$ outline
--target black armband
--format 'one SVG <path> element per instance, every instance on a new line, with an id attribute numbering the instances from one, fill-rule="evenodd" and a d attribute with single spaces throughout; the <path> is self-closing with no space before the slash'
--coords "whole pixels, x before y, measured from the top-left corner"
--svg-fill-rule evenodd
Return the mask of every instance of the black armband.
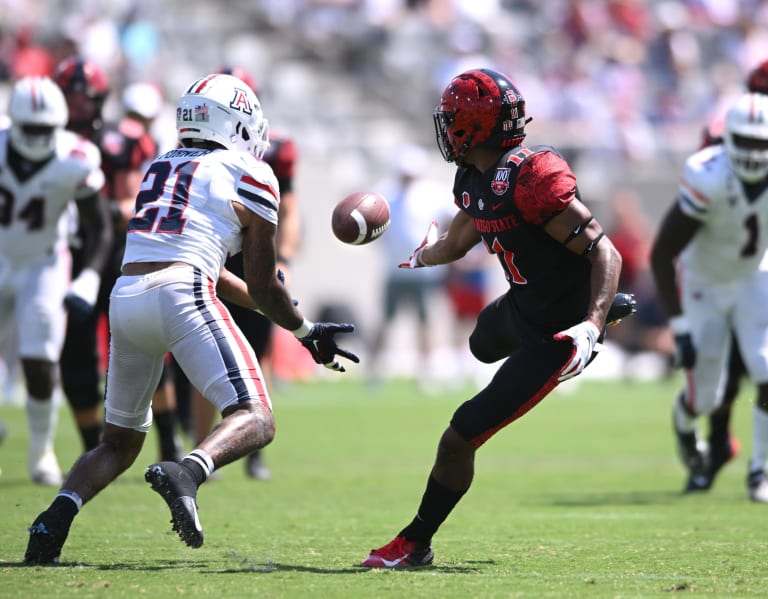
<path id="1" fill-rule="evenodd" d="M 595 239 L 591 241 L 581 255 L 585 256 L 595 249 L 597 245 L 604 236 L 604 232 L 601 232 Z"/>
<path id="2" fill-rule="evenodd" d="M 563 241 L 563 245 L 566 245 L 576 237 L 582 233 L 590 223 L 594 220 L 594 216 L 589 216 L 591 217 L 573 229 L 566 239 Z"/>

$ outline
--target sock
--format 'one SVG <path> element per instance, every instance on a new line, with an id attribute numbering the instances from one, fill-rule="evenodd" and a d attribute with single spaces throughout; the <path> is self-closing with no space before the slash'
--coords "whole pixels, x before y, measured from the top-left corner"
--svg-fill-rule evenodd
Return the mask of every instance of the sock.
<path id="1" fill-rule="evenodd" d="M 153 421 L 157 428 L 160 445 L 160 453 L 162 461 L 177 461 L 180 453 L 180 449 L 176 434 L 176 413 L 172 410 L 160 413 L 155 412 L 153 415 Z"/>
<path id="2" fill-rule="evenodd" d="M 198 486 L 206 480 L 215 469 L 213 462 L 206 452 L 200 449 L 195 449 L 182 459 L 180 464 L 186 467 L 195 482 Z"/>
<path id="3" fill-rule="evenodd" d="M 768 413 L 755 405 L 753 408 L 753 451 L 750 463 L 750 471 L 754 471 L 758 470 L 767 471 L 768 465 L 766 462 L 768 458 Z"/>
<path id="4" fill-rule="evenodd" d="M 69 527 L 82 506 L 82 500 L 78 494 L 73 491 L 62 489 L 56 496 L 48 511 L 55 513 L 57 517 Z"/>
<path id="5" fill-rule="evenodd" d="M 685 392 L 681 392 L 676 399 L 673 408 L 673 413 L 674 425 L 677 431 L 681 433 L 696 433 L 696 418 L 691 413 L 683 399 Z"/>
<path id="6" fill-rule="evenodd" d="M 92 427 L 80 428 L 79 432 L 84 446 L 85 451 L 89 451 L 97 446 L 98 446 L 103 428 L 100 424 Z"/>
<path id="7" fill-rule="evenodd" d="M 409 540 L 429 545 L 433 536 L 444 521 L 463 496 L 468 489 L 457 491 L 450 490 L 438 483 L 431 474 L 416 516 L 411 523 L 400 532 L 397 536 L 404 536 Z"/>
<path id="8" fill-rule="evenodd" d="M 30 434 L 30 446 L 42 451 L 44 447 L 45 449 L 53 447 L 53 439 L 55 434 L 58 416 L 59 402 L 56 395 L 50 398 L 42 399 L 33 398 L 28 395 L 25 404 Z"/>

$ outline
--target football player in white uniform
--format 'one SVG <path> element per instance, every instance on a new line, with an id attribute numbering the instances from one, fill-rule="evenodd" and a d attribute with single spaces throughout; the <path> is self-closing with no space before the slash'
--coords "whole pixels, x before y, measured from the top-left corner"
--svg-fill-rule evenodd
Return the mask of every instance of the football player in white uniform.
<path id="1" fill-rule="evenodd" d="M 318 362 L 343 373 L 337 355 L 358 362 L 357 356 L 335 345 L 334 334 L 354 331 L 352 324 L 312 323 L 295 306 L 276 269 L 276 240 L 280 195 L 272 169 L 260 159 L 268 145 L 268 125 L 255 94 L 243 81 L 230 75 L 213 74 L 194 82 L 180 98 L 177 108 L 177 129 L 182 147 L 160 156 L 148 168 L 129 224 L 121 277 L 117 280 L 110 297 L 111 340 L 105 404 L 106 422 L 101 443 L 77 461 L 50 507 L 39 515 L 32 524 L 25 559 L 28 564 L 56 563 L 78 509 L 132 464 L 140 451 L 151 422 L 150 401 L 161 374 L 164 354 L 170 350 L 189 379 L 222 413 L 221 423 L 180 462 L 160 462 L 147 467 L 145 478 L 170 507 L 173 529 L 189 547 L 200 547 L 204 540 L 197 510 L 197 488 L 217 469 L 270 443 L 275 433 L 270 399 L 256 356 L 219 297 L 263 313 L 278 325 L 292 331 Z M 245 282 L 223 268 L 227 256 L 243 250 Z"/>
<path id="2" fill-rule="evenodd" d="M 0 293 L 0 339 L 5 338 L 15 325 L 27 393 L 26 405 L 30 434 L 28 467 L 32 479 L 39 484 L 60 485 L 61 473 L 53 448 L 58 408 L 54 395 L 58 380 L 58 362 L 63 342 L 66 320 L 65 302 L 74 311 L 89 310 L 95 302 L 99 278 L 97 273 L 103 263 L 111 234 L 107 207 L 99 193 L 104 181 L 98 149 L 86 140 L 64 129 L 67 119 L 67 108 L 62 92 L 50 78 L 26 77 L 14 84 L 9 103 L 10 127 L 0 131 Z M 70 257 L 67 245 L 72 219 L 72 200 L 77 202 L 79 217 L 87 230 L 87 269 L 70 284 Z"/>
<path id="3" fill-rule="evenodd" d="M 727 112 L 724 144 L 706 147 L 690 157 L 686 162 L 678 197 L 663 222 L 654 242 L 651 259 L 656 285 L 675 337 L 677 364 L 685 368 L 686 385 L 674 404 L 673 419 L 680 457 L 688 471 L 686 490 L 699 488 L 697 477 L 707 477 L 708 456 L 697 430 L 697 417 L 711 414 L 722 403 L 732 333 L 735 338 L 751 380 L 757 385 L 758 397 L 753 409 L 753 447 L 747 479 L 749 497 L 754 501 L 768 503 L 768 323 L 768 260 L 765 255 L 768 244 L 768 96 L 747 92 Z"/>

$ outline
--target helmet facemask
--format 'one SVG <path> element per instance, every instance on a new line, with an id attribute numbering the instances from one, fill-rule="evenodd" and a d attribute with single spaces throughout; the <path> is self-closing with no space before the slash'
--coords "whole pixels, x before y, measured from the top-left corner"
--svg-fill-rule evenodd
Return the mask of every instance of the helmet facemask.
<path id="1" fill-rule="evenodd" d="M 726 129 L 724 139 L 725 149 L 735 174 L 743 181 L 747 183 L 756 183 L 768 177 L 768 97 L 761 94 L 744 94 L 729 111 L 726 118 Z"/>

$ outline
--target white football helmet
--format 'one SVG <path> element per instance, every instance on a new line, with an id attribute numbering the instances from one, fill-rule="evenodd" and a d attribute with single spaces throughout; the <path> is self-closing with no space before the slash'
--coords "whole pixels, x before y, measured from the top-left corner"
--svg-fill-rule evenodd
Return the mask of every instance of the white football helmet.
<path id="1" fill-rule="evenodd" d="M 758 182 L 768 176 L 768 96 L 754 93 L 748 93 L 741 96 L 727 113 L 724 140 L 726 151 L 736 175 L 745 182 L 750 183 Z"/>
<path id="2" fill-rule="evenodd" d="M 11 120 L 10 141 L 16 151 L 30 161 L 41 161 L 52 155 L 55 149 L 56 131 L 64 128 L 68 119 L 68 109 L 64 95 L 54 81 L 47 77 L 24 77 L 15 83 L 10 97 L 8 114 Z"/>
<path id="3" fill-rule="evenodd" d="M 269 146 L 268 136 L 269 132 L 268 122 L 264 116 L 257 96 L 249 86 L 236 77 L 224 74 L 211 74 L 194 82 L 180 98 L 177 107 L 176 120 L 178 136 L 180 141 L 192 139 L 209 140 L 220 144 L 226 148 L 249 152 L 260 159 Z"/>

